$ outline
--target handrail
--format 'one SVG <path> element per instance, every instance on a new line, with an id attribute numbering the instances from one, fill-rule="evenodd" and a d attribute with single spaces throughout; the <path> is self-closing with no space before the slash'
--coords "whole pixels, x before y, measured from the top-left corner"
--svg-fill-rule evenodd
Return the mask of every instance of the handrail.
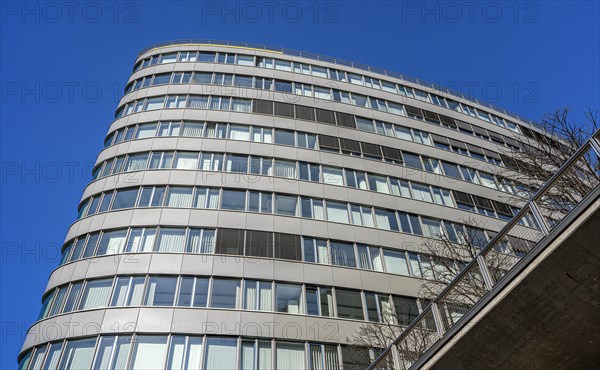
<path id="1" fill-rule="evenodd" d="M 545 236 L 561 222 L 565 216 L 552 226 L 549 222 L 549 214 L 554 212 L 547 204 L 545 197 L 550 197 L 554 194 L 558 196 L 557 192 L 551 193 L 553 188 L 568 171 L 575 169 L 578 175 L 581 168 L 577 162 L 584 159 L 585 155 L 591 151 L 595 152 L 596 160 L 600 157 L 600 128 L 554 173 L 521 209 L 476 256 L 461 271 L 400 334 L 373 362 L 368 368 L 368 370 L 378 369 L 378 365 L 385 363 L 384 368 L 390 368 L 390 362 L 394 363 L 392 367 L 398 370 L 400 361 L 398 349 L 393 349 L 418 329 L 418 325 L 422 325 L 427 316 L 433 316 L 438 337 L 420 349 L 421 353 L 417 357 L 415 361 L 408 361 L 409 365 L 402 368 L 408 369 L 448 332 L 450 328 L 446 329 L 441 321 L 440 310 L 445 304 L 444 299 L 465 279 L 475 271 L 479 272 L 487 287 L 487 291 L 477 299 L 476 303 L 471 306 L 469 310 L 495 287 L 499 280 L 494 284 L 487 267 L 485 258 L 499 243 L 503 243 L 509 232 L 513 231 L 515 227 L 520 227 L 519 223 L 524 219 L 533 217 L 537 225 L 536 231 Z M 592 182 L 586 185 L 594 186 L 584 194 L 579 194 L 578 204 L 588 195 L 600 187 L 600 181 L 599 174 L 592 172 Z M 518 261 L 505 272 L 504 276 L 518 265 Z M 464 312 L 462 316 L 451 325 L 455 325 L 463 317 L 468 313 Z M 575 208 L 574 206 L 568 210 L 568 214 Z M 562 211 L 565 205 L 560 204 Z M 597 171 L 596 167 L 591 171 Z M 519 261 L 523 260 L 526 254 Z M 536 244 L 543 239 L 539 239 Z"/>
<path id="2" fill-rule="evenodd" d="M 501 113 L 527 124 L 540 129 L 540 125 L 532 120 L 524 117 L 488 102 L 479 99 L 462 93 L 442 85 L 381 68 L 347 60 L 314 53 L 279 47 L 266 45 L 231 41 L 224 41 L 204 39 L 183 39 L 156 43 L 141 50 L 138 57 L 153 49 L 170 46 L 179 45 L 208 44 L 206 45 L 240 47 L 281 53 L 286 55 L 295 56 L 351 67 L 399 79 L 416 84 L 425 89 L 433 89 L 451 96 L 464 99 Z"/>

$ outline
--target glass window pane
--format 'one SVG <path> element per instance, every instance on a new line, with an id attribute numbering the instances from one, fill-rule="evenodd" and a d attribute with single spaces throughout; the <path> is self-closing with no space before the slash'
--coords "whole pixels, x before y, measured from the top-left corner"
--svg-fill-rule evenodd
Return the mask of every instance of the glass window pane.
<path id="1" fill-rule="evenodd" d="M 276 284 L 276 312 L 284 312 L 298 314 L 303 314 L 302 299 L 302 290 L 301 286 L 297 285 L 285 284 Z"/>
<path id="2" fill-rule="evenodd" d="M 144 304 L 151 306 L 171 306 L 173 305 L 177 283 L 177 278 L 173 277 L 150 277 L 148 284 Z"/>
<path id="3" fill-rule="evenodd" d="M 196 278 L 195 288 L 194 292 L 193 307 L 206 307 L 208 298 L 208 290 L 209 278 Z"/>
<path id="4" fill-rule="evenodd" d="M 222 201 L 221 208 L 227 210 L 233 210 L 244 211 L 245 209 L 246 191 L 223 190 Z"/>
<path id="5" fill-rule="evenodd" d="M 207 347 L 204 364 L 205 370 L 212 370 L 237 369 L 237 339 L 235 338 L 207 337 Z"/>
<path id="6" fill-rule="evenodd" d="M 220 308 L 236 308 L 236 300 L 240 286 L 240 280 L 222 279 L 214 279 L 213 282 L 211 302 L 211 307 Z"/>
<path id="7" fill-rule="evenodd" d="M 185 229 L 181 228 L 161 228 L 157 242 L 156 251 L 161 252 L 181 253 L 184 252 L 185 244 Z"/>
<path id="8" fill-rule="evenodd" d="M 392 251 L 393 250 L 384 249 L 383 251 L 385 264 L 386 266 L 386 271 L 391 273 L 409 276 L 408 266 L 404 252 Z"/>
<path id="9" fill-rule="evenodd" d="M 93 358 L 96 341 L 95 337 L 90 339 L 72 340 L 68 342 L 65 348 L 59 368 L 62 370 L 76 370 L 87 369 L 91 367 Z"/>
<path id="10" fill-rule="evenodd" d="M 294 343 L 277 342 L 276 346 L 277 370 L 291 370 L 304 369 L 306 368 L 305 361 L 305 355 L 304 344 Z"/>
<path id="11" fill-rule="evenodd" d="M 360 292 L 346 290 L 340 289 L 336 289 L 336 296 L 338 317 L 343 318 L 362 320 L 364 319 L 361 296 Z"/>
<path id="12" fill-rule="evenodd" d="M 99 308 L 108 306 L 108 302 L 111 292 L 112 287 L 113 279 L 104 279 L 102 280 L 88 281 L 85 288 L 81 301 L 79 308 L 81 310 Z"/>
<path id="13" fill-rule="evenodd" d="M 116 210 L 126 208 L 132 208 L 135 206 L 135 202 L 137 198 L 138 188 L 123 190 L 117 190 L 114 201 L 112 206 L 112 210 Z"/>
<path id="14" fill-rule="evenodd" d="M 296 209 L 297 197 L 293 196 L 276 195 L 276 209 L 275 213 L 277 214 L 291 216 L 296 216 Z"/>
<path id="15" fill-rule="evenodd" d="M 137 336 L 134 342 L 133 352 L 131 360 L 131 365 L 132 370 L 154 370 L 157 368 L 157 364 L 162 364 L 166 361 L 167 347 L 167 336 Z"/>

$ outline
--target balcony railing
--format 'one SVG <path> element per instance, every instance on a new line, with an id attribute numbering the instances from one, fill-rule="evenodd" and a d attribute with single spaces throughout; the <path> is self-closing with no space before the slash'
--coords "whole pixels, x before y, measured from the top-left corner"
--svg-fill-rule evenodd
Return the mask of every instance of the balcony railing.
<path id="1" fill-rule="evenodd" d="M 423 311 L 381 354 L 369 367 L 368 370 L 381 369 L 411 369 L 440 339 L 450 335 L 449 331 L 456 326 L 464 324 L 467 320 L 462 320 L 477 304 L 480 300 L 496 287 L 510 271 L 520 264 L 542 239 L 559 226 L 565 218 L 571 214 L 576 207 L 589 197 L 595 197 L 599 194 L 600 176 L 600 129 L 584 144 L 573 155 L 538 191 L 520 211 L 437 296 Z M 519 258 L 498 258 L 508 241 L 522 241 L 522 245 L 518 246 L 521 251 L 527 251 Z"/>
<path id="2" fill-rule="evenodd" d="M 519 121 L 539 128 L 538 123 L 490 103 L 462 93 L 444 86 L 396 72 L 377 67 L 323 55 L 291 49 L 265 45 L 241 42 L 198 39 L 190 39 L 188 40 L 177 40 L 157 43 L 143 49 L 138 55 L 138 57 L 151 50 L 156 48 L 180 45 L 205 45 L 224 46 L 241 47 L 274 52 L 278 52 L 287 55 L 301 57 L 355 68 L 395 78 L 418 85 L 424 90 L 429 91 L 432 89 L 436 92 L 447 94 L 450 96 L 461 98 L 513 118 Z"/>

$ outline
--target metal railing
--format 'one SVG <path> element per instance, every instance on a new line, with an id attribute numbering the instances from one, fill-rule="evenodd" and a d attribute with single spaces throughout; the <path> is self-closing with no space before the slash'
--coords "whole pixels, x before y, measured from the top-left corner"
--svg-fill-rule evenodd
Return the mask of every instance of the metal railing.
<path id="1" fill-rule="evenodd" d="M 592 193 L 598 194 L 600 182 L 600 129 L 585 144 L 580 147 L 538 191 L 517 214 L 498 233 L 478 254 L 431 302 L 423 311 L 379 356 L 367 369 L 399 369 L 408 370 L 428 352 L 440 339 L 444 338 L 479 301 L 500 283 L 505 276 L 526 257 L 529 252 L 553 230 L 585 199 Z M 522 257 L 508 256 L 503 252 L 509 246 Z"/>
<path id="2" fill-rule="evenodd" d="M 391 77 L 419 85 L 425 90 L 429 89 L 433 89 L 439 92 L 463 99 L 498 112 L 522 122 L 538 128 L 540 128 L 539 124 L 529 119 L 490 103 L 462 93 L 444 86 L 424 80 L 381 68 L 333 57 L 291 49 L 265 45 L 241 42 L 198 39 L 190 39 L 186 40 L 177 40 L 157 43 L 145 48 L 138 54 L 138 58 L 145 53 L 153 49 L 171 46 L 191 44 L 204 44 L 218 46 L 224 46 L 241 47 L 281 53 L 287 55 L 301 57 L 340 65 L 354 68 Z"/>

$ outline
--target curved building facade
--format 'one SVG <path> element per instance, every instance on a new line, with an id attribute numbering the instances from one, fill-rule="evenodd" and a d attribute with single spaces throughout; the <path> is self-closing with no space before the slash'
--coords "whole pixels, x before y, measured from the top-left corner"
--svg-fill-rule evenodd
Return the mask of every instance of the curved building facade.
<path id="1" fill-rule="evenodd" d="M 422 279 L 436 278 L 422 242 L 443 232 L 457 240 L 465 219 L 476 219 L 483 228 L 469 230 L 483 241 L 493 235 L 516 210 L 505 201 L 523 189 L 506 176 L 510 160 L 504 153 L 519 147 L 519 137 L 538 134 L 534 127 L 501 111 L 379 71 L 312 55 L 299 56 L 285 51 L 216 44 L 175 43 L 145 50 L 139 55 L 93 171 L 93 179 L 83 192 L 77 219 L 67 231 L 61 264 L 50 274 L 38 320 L 29 330 L 19 358 L 19 369 L 329 369 L 365 367 L 355 354 L 362 350 L 348 347 L 350 337 L 365 323 L 392 320 L 395 325 L 408 325 L 423 303 L 416 298 Z"/>

